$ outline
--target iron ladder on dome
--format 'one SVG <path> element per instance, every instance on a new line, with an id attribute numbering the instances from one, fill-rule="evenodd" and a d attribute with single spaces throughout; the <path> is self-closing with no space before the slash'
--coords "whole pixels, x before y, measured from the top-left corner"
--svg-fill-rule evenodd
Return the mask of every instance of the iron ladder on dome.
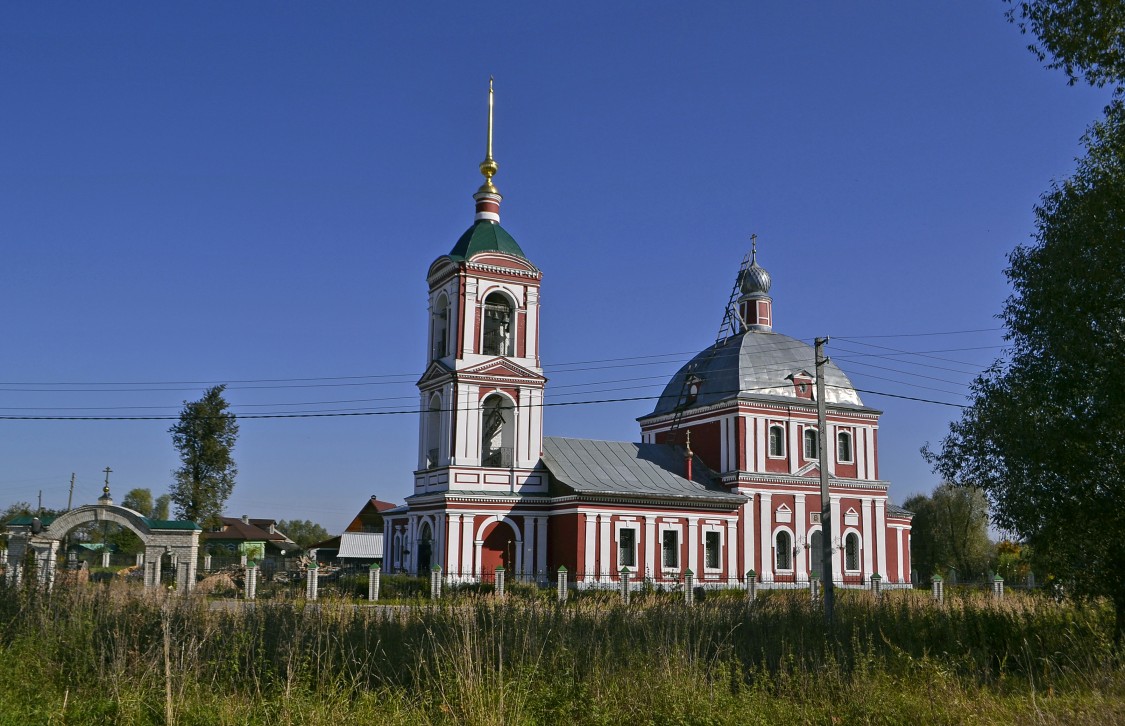
<path id="1" fill-rule="evenodd" d="M 694 378 L 693 372 L 700 368 L 704 368 L 730 338 L 735 336 L 745 328 L 745 322 L 740 315 L 736 302 L 741 293 L 741 284 L 744 276 L 751 264 L 753 254 L 747 253 L 744 257 L 741 264 L 724 311 L 724 315 L 717 334 L 716 341 L 705 357 L 692 363 L 686 371 L 677 400 L 674 417 L 670 427 L 667 432 L 667 443 L 678 444 L 676 434 L 686 409 L 691 402 L 687 400 L 689 390 Z M 751 235 L 752 244 L 756 242 L 757 234 Z"/>

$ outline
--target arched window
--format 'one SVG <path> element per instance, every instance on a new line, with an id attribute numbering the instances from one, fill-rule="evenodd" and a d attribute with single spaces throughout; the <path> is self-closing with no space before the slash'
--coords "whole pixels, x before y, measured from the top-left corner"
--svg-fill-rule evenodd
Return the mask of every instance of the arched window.
<path id="1" fill-rule="evenodd" d="M 851 463 L 853 460 L 852 435 L 849 431 L 843 431 L 837 434 L 837 458 L 839 462 L 846 463 Z"/>
<path id="2" fill-rule="evenodd" d="M 441 396 L 435 393 L 430 399 L 429 405 L 425 420 L 426 459 L 425 468 L 439 467 L 441 422 Z"/>
<path id="3" fill-rule="evenodd" d="M 786 531 L 779 531 L 776 537 L 776 566 L 778 570 L 788 570 L 792 569 L 792 544 L 790 534 Z"/>
<path id="4" fill-rule="evenodd" d="M 853 532 L 848 534 L 845 539 L 845 569 L 855 571 L 859 569 L 859 536 Z"/>
<path id="5" fill-rule="evenodd" d="M 780 425 L 771 425 L 769 428 L 769 455 L 775 457 L 785 457 L 785 434 L 784 427 Z"/>
<path id="6" fill-rule="evenodd" d="M 510 356 L 514 354 L 513 311 L 507 297 L 499 292 L 493 292 L 485 298 L 483 318 L 483 333 L 481 353 L 487 355 L 501 355 Z"/>
<path id="7" fill-rule="evenodd" d="M 432 309 L 432 359 L 442 358 L 448 354 L 449 312 L 449 305 L 447 296 L 443 293 L 438 296 Z"/>
<path id="8" fill-rule="evenodd" d="M 810 428 L 805 428 L 803 433 L 804 449 L 804 458 L 807 460 L 818 459 L 818 439 L 817 430 Z"/>
<path id="9" fill-rule="evenodd" d="M 481 465 L 493 467 L 509 467 L 513 465 L 514 431 L 514 408 L 510 400 L 498 394 L 492 394 L 484 400 L 481 410 Z"/>

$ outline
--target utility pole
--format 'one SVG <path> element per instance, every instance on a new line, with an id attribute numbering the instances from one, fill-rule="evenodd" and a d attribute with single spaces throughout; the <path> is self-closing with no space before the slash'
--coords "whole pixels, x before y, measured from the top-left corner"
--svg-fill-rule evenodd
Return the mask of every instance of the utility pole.
<path id="1" fill-rule="evenodd" d="M 76 478 L 75 473 L 72 472 L 70 483 L 70 487 L 68 495 L 68 500 L 67 511 L 70 511 L 72 507 L 72 500 L 74 487 Z"/>
<path id="2" fill-rule="evenodd" d="M 816 395 L 817 399 L 818 429 L 818 448 L 820 479 L 822 548 L 822 569 L 823 593 L 826 623 L 832 625 L 834 618 L 833 564 L 834 547 L 832 536 L 832 509 L 829 491 L 829 480 L 828 463 L 830 450 L 826 441 L 827 425 L 824 372 L 829 359 L 824 355 L 824 348 L 829 338 L 815 338 Z"/>
<path id="3" fill-rule="evenodd" d="M 38 492 L 38 508 L 37 512 L 41 515 L 43 510 L 42 501 L 42 492 L 41 488 Z"/>

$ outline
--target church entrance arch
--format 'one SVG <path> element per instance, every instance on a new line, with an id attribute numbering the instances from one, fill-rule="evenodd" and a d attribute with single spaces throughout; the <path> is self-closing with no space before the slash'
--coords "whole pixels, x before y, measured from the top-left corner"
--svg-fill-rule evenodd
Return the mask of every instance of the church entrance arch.
<path id="1" fill-rule="evenodd" d="M 29 549 L 34 553 L 37 576 L 41 584 L 50 589 L 53 585 L 59 546 L 68 533 L 80 525 L 91 523 L 113 523 L 130 530 L 140 538 L 144 546 L 144 585 L 146 589 L 157 588 L 160 583 L 162 558 L 167 554 L 175 564 L 177 590 L 184 594 L 194 588 L 201 528 L 194 522 L 150 519 L 133 510 L 113 504 L 107 490 L 96 505 L 82 505 L 46 523 L 29 516 L 14 519 L 7 523 L 9 580 L 17 583 L 22 578 L 22 564 Z"/>
<path id="2" fill-rule="evenodd" d="M 502 566 L 510 576 L 518 573 L 521 566 L 522 543 L 513 524 L 506 518 L 496 520 L 484 525 L 480 539 L 480 570 L 482 574 L 495 572 L 496 568 Z"/>

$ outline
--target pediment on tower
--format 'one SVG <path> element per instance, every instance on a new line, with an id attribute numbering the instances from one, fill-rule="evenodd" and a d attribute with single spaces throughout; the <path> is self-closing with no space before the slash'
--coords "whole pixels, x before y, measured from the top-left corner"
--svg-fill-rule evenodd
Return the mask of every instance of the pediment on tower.
<path id="1" fill-rule="evenodd" d="M 430 363 L 416 384 L 417 386 L 422 387 L 426 384 L 445 380 L 450 377 L 453 370 L 438 360 L 436 360 Z"/>
<path id="2" fill-rule="evenodd" d="M 479 364 L 460 370 L 461 377 L 516 379 L 542 381 L 546 380 L 542 375 L 532 370 L 519 365 L 506 358 L 495 358 Z"/>
<path id="3" fill-rule="evenodd" d="M 528 276 L 539 277 L 540 271 L 526 259 L 512 255 L 490 251 L 473 255 L 467 262 L 467 266 L 471 269 L 479 269 L 485 271 L 513 273 L 523 277 Z"/>

